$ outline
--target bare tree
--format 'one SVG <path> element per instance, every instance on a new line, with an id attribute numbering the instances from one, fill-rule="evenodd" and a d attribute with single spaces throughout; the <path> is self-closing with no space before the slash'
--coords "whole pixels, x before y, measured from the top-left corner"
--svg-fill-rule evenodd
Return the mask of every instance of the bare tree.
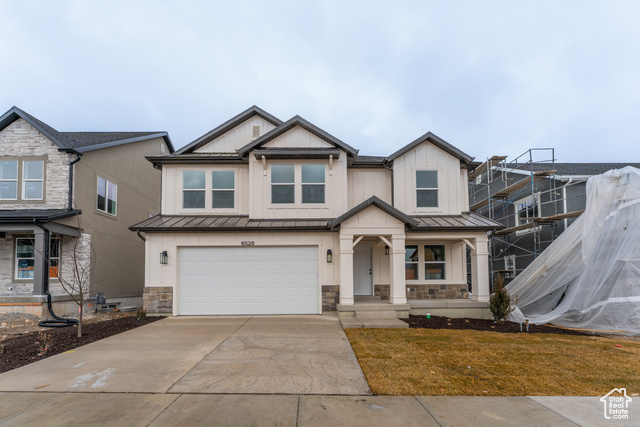
<path id="1" fill-rule="evenodd" d="M 64 241 L 74 240 L 70 252 L 71 262 L 62 267 L 62 247 L 57 257 L 52 257 L 51 250 L 51 238 L 49 238 L 49 246 L 45 255 L 38 249 L 34 245 L 34 249 L 47 260 L 48 270 L 45 274 L 57 279 L 64 292 L 68 294 L 72 300 L 78 307 L 79 317 L 77 323 L 78 329 L 78 337 L 82 336 L 83 317 L 85 305 L 89 298 L 91 280 L 94 263 L 91 262 L 93 250 L 89 244 L 90 253 L 86 254 L 85 248 L 81 244 L 83 240 L 81 217 L 78 214 L 77 221 L 78 237 L 60 237 L 60 247 Z M 62 318 L 56 316 L 52 310 L 50 314 L 57 320 L 49 321 L 44 321 L 39 324 L 46 326 L 69 326 L 77 322 Z M 52 265 L 53 258 L 57 258 L 57 265 Z"/>
<path id="2" fill-rule="evenodd" d="M 90 291 L 90 281 L 92 274 L 92 269 L 91 256 L 86 257 L 86 260 L 82 255 L 82 251 L 80 244 L 82 237 L 82 232 L 79 237 L 73 239 L 73 244 L 71 252 L 71 265 L 67 268 L 71 269 L 71 274 L 65 275 L 61 274 L 61 265 L 54 269 L 55 276 L 59 281 L 62 288 L 78 306 L 79 310 L 78 327 L 78 337 L 82 336 L 83 317 L 85 305 L 88 300 Z M 79 217 L 78 215 L 79 230 L 82 230 Z M 62 257 L 59 257 L 59 264 L 62 264 Z"/>

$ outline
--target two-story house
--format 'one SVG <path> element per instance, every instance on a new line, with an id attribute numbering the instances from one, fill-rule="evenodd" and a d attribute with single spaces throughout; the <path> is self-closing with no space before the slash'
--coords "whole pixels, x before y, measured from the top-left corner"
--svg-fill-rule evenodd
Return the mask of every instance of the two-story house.
<path id="1" fill-rule="evenodd" d="M 134 222 L 157 213 L 160 206 L 160 173 L 145 160 L 145 156 L 172 153 L 173 147 L 166 132 L 60 132 L 18 108 L 14 107 L 0 117 L 0 311 L 27 311 L 38 315 L 46 314 L 46 292 L 51 292 L 55 314 L 68 314 L 78 310 L 60 283 L 72 283 L 76 266 L 88 273 L 89 297 L 101 291 L 110 305 L 141 305 L 144 280 L 144 244 L 127 229 Z"/>
<path id="2" fill-rule="evenodd" d="M 421 302 L 438 300 L 444 308 L 447 301 L 468 301 L 466 256 L 469 249 L 471 260 L 473 300 L 485 307 L 489 296 L 488 277 L 487 232 L 501 225 L 468 211 L 467 169 L 473 158 L 429 132 L 387 157 L 362 156 L 356 149 L 297 115 L 284 123 L 255 105 L 172 154 L 148 157 L 162 172 L 162 213 L 130 227 L 146 238 L 145 306 L 149 312 L 166 312 L 180 315 L 253 314 L 316 314 L 326 310 L 347 311 L 359 302 L 377 297 L 403 314 L 421 307 Z"/>

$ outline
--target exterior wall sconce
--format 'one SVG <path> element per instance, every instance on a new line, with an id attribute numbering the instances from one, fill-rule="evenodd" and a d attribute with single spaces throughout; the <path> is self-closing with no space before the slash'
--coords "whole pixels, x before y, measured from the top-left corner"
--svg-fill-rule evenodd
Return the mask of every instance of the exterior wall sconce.
<path id="1" fill-rule="evenodd" d="M 166 265 L 167 263 L 168 265 L 168 256 L 167 251 L 162 251 L 160 254 L 160 264 Z"/>
<path id="2" fill-rule="evenodd" d="M 332 263 L 332 251 L 333 250 L 329 249 L 327 251 L 327 263 Z"/>
<path id="3" fill-rule="evenodd" d="M 386 245 L 385 248 L 385 255 L 389 255 L 390 253 L 390 249 L 388 245 Z"/>

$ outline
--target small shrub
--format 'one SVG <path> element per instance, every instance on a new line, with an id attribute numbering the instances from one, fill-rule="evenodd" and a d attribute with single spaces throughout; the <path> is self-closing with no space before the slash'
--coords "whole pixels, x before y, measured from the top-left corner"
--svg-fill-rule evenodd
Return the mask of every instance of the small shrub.
<path id="1" fill-rule="evenodd" d="M 502 325 L 512 311 L 510 297 L 504 287 L 504 280 L 501 275 L 497 275 L 496 279 L 494 292 L 490 297 L 490 305 L 489 307 L 494 319 L 500 324 Z"/>
<path id="2" fill-rule="evenodd" d="M 147 316 L 147 313 L 145 309 L 144 308 L 140 308 L 137 312 L 137 319 L 140 320 L 146 320 Z"/>
<path id="3" fill-rule="evenodd" d="M 38 341 L 35 342 L 38 346 L 39 356 L 44 356 L 50 348 L 51 344 L 53 340 L 50 333 L 46 333 L 44 330 L 38 331 Z"/>

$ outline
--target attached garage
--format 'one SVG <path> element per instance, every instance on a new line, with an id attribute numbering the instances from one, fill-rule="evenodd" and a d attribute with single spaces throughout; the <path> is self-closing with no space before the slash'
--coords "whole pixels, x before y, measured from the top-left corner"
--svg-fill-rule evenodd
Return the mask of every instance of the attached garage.
<path id="1" fill-rule="evenodd" d="M 264 314 L 321 314 L 318 278 L 318 246 L 282 246 L 260 247 L 250 247 L 183 247 L 178 249 L 178 274 L 177 293 L 178 315 L 241 315 Z"/>

